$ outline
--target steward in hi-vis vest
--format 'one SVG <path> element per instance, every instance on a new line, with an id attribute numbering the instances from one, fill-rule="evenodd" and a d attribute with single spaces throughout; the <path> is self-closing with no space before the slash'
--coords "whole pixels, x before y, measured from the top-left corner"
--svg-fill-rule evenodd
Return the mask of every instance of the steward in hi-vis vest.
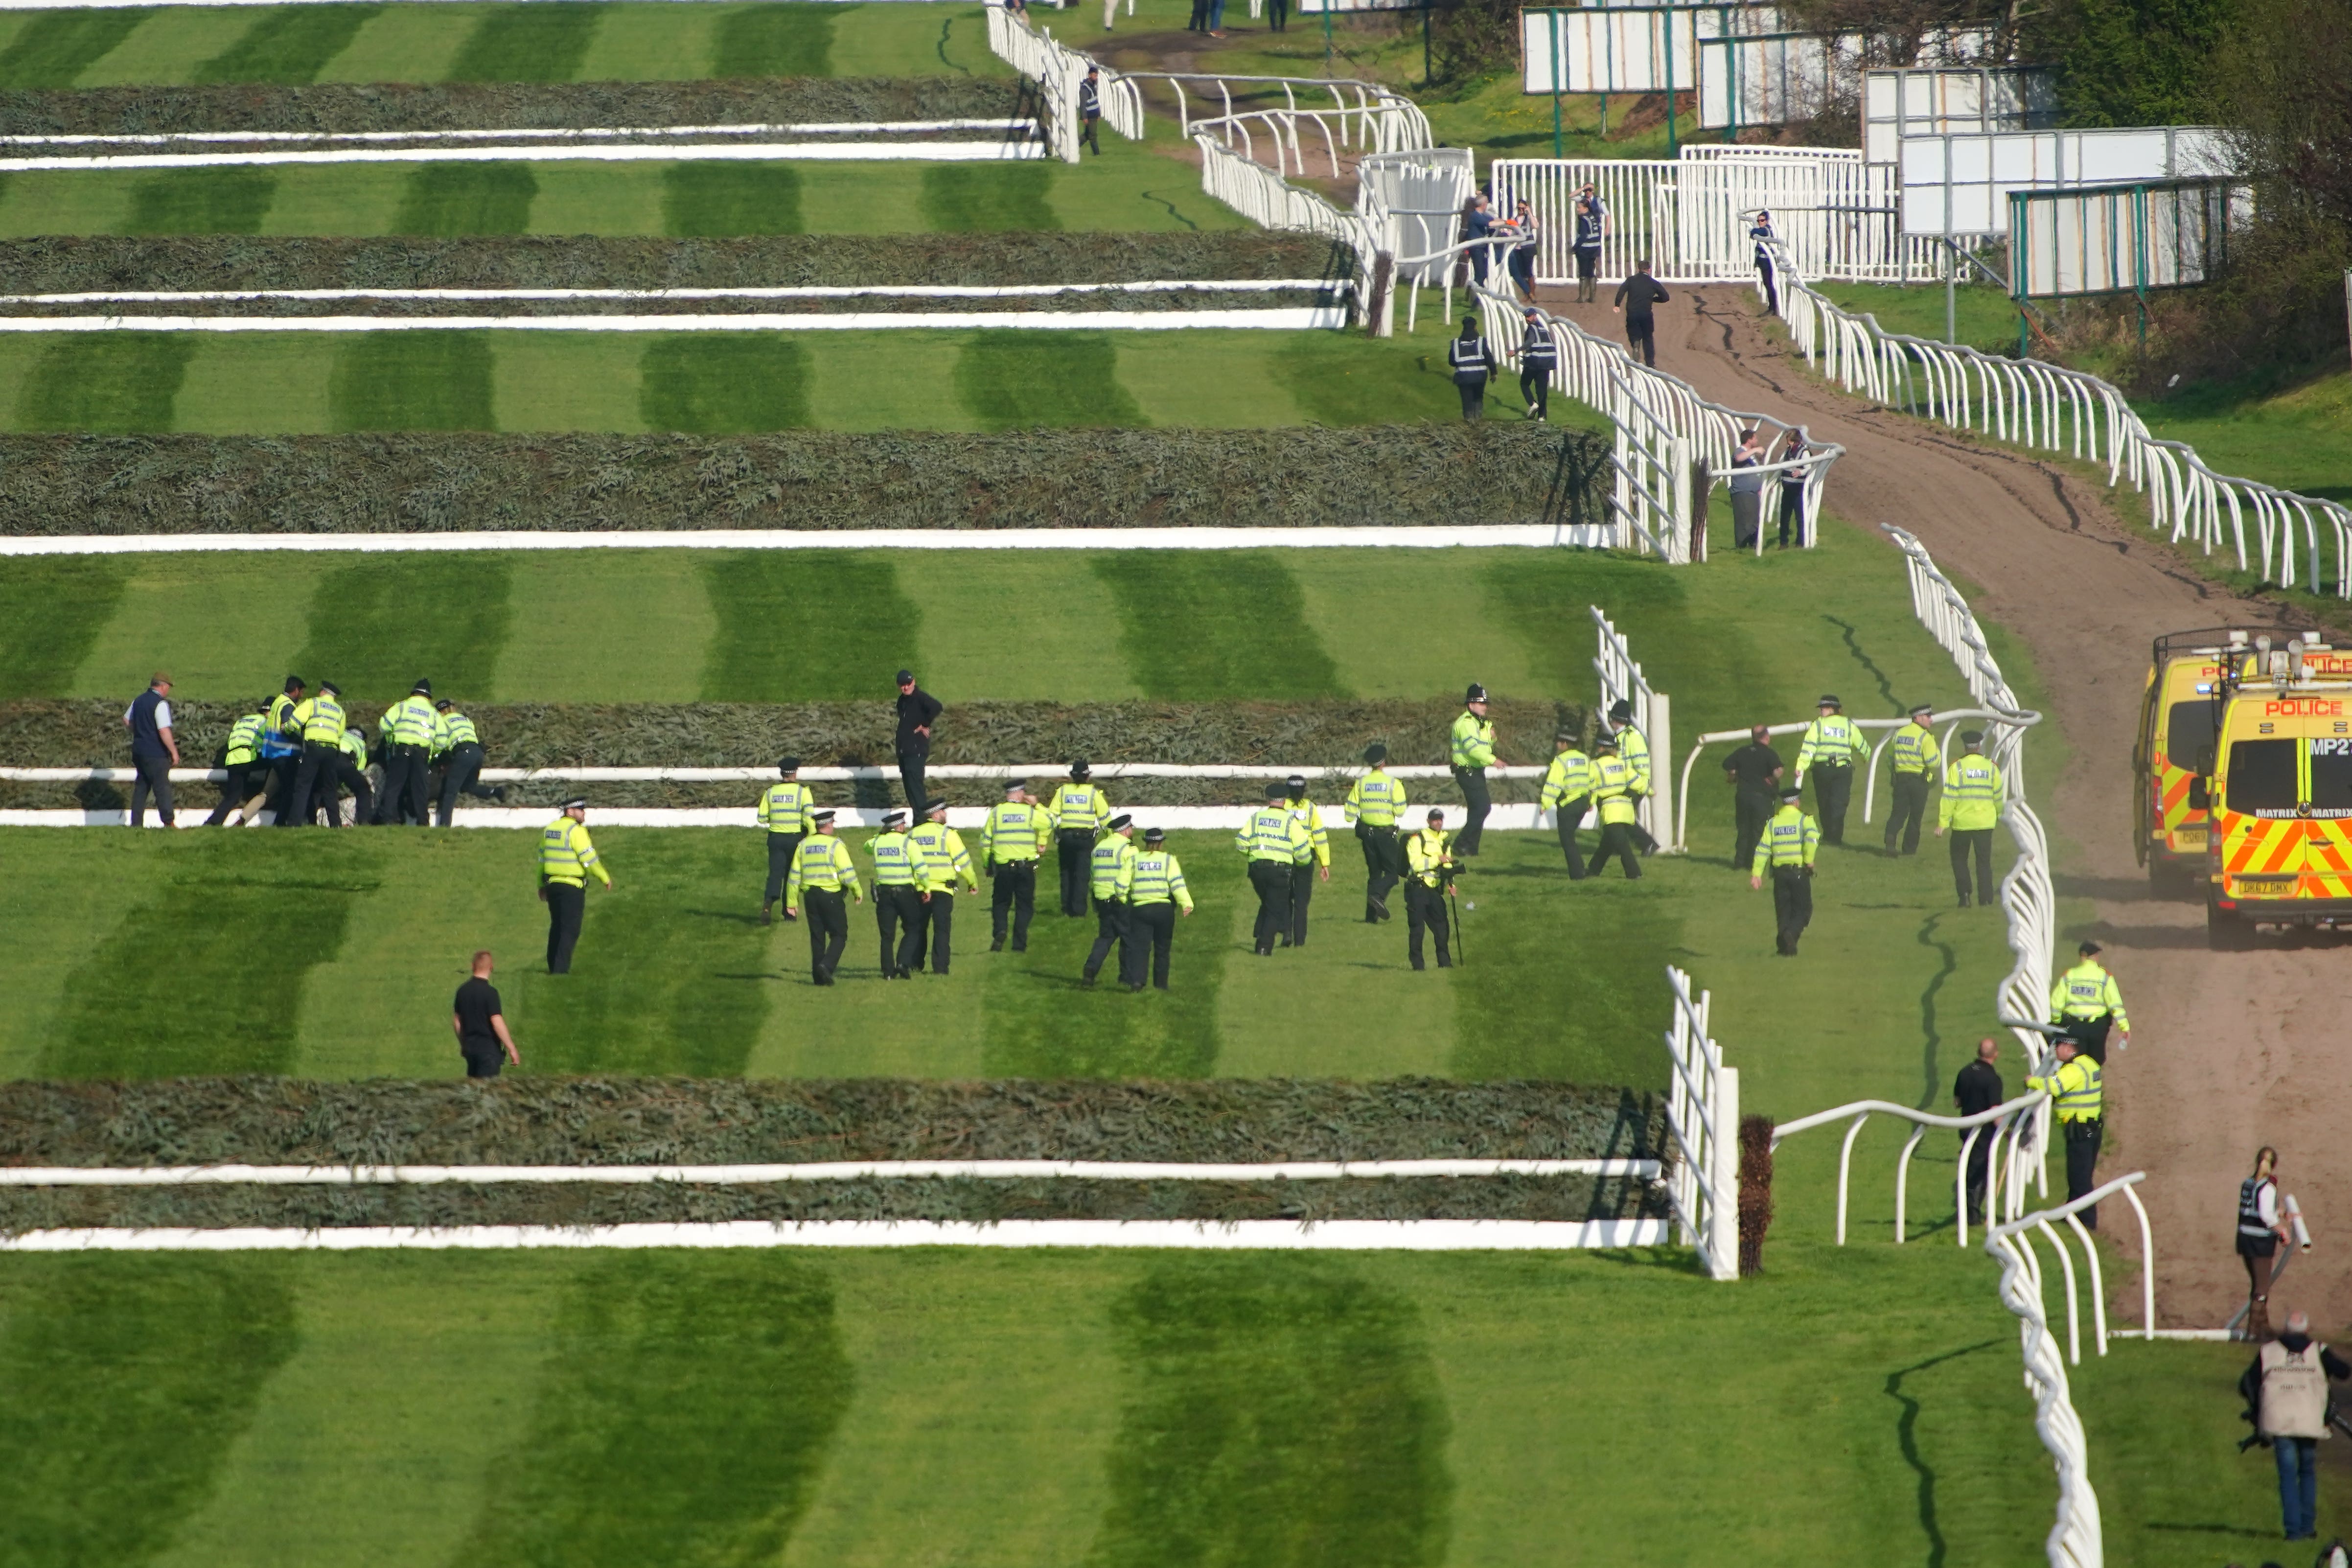
<path id="1" fill-rule="evenodd" d="M 1129 993 L 1140 992 L 1144 986 L 1147 950 L 1149 953 L 1151 983 L 1157 990 L 1169 990 L 1171 954 L 1177 910 L 1189 917 L 1194 907 L 1178 858 L 1164 848 L 1165 831 L 1156 826 L 1145 831 L 1143 850 L 1129 862 L 1124 895 L 1129 909 L 1129 936 L 1121 952 L 1121 978 Z"/>
<path id="2" fill-rule="evenodd" d="M 875 863 L 875 904 L 880 941 L 880 967 L 884 979 L 909 979 L 924 921 L 923 905 L 928 900 L 928 865 L 922 849 L 906 831 L 908 812 L 894 808 L 884 815 L 884 829 L 866 846 Z"/>
<path id="3" fill-rule="evenodd" d="M 1131 817 L 1123 814 L 1109 819 L 1107 832 L 1092 850 L 1089 864 L 1089 890 L 1097 921 L 1097 934 L 1082 970 L 1082 984 L 1092 985 L 1114 946 L 1129 942 L 1129 901 L 1133 865 L 1139 855 L 1132 841 Z"/>
<path id="4" fill-rule="evenodd" d="M 429 819 L 428 773 L 438 720 L 428 679 L 419 679 L 409 695 L 384 710 L 379 722 L 384 768 L 383 787 L 377 803 L 376 822 L 425 826 Z"/>
<path id="5" fill-rule="evenodd" d="M 1368 771 L 1352 786 L 1342 809 L 1362 847 L 1367 871 L 1365 923 L 1374 923 L 1391 918 L 1385 900 L 1389 893 L 1406 873 L 1400 826 L 1408 806 L 1404 784 L 1384 771 L 1389 749 L 1375 742 L 1362 753 Z"/>
<path id="6" fill-rule="evenodd" d="M 1539 808 L 1553 812 L 1557 835 L 1571 880 L 1581 880 L 1587 875 L 1576 836 L 1601 781 L 1592 759 L 1580 749 L 1577 734 L 1565 729 L 1555 733 L 1556 755 L 1549 765 L 1539 795 Z"/>
<path id="7" fill-rule="evenodd" d="M 1992 875 L 1991 839 L 2005 799 L 2005 782 L 1998 766 L 1981 753 L 1983 731 L 1969 730 L 1960 736 L 1964 752 L 1945 767 L 1943 794 L 1939 805 L 1937 836 L 1951 835 L 1950 859 L 1960 909 L 1971 907 L 1970 856 L 1974 858 L 1975 901 L 1990 907 L 1996 901 L 1996 888 Z"/>
<path id="8" fill-rule="evenodd" d="M 797 780 L 802 759 L 789 755 L 779 760 L 779 782 L 767 787 L 757 805 L 756 822 L 765 832 L 769 868 L 760 920 L 762 926 L 772 924 L 773 908 L 782 892 L 801 843 L 814 829 L 814 797 L 812 788 Z"/>
<path id="9" fill-rule="evenodd" d="M 563 803 L 560 815 L 542 828 L 539 852 L 540 897 L 550 908 L 550 931 L 547 952 L 548 972 L 551 974 L 568 974 L 573 951 L 582 931 L 587 875 L 593 872 L 610 891 L 614 881 L 601 861 L 584 826 L 586 800 L 578 797 Z"/>
<path id="10" fill-rule="evenodd" d="M 1751 865 L 1751 888 L 1760 889 L 1768 871 L 1773 881 L 1777 954 L 1795 957 L 1801 936 L 1813 913 L 1811 886 L 1822 835 L 1814 820 L 1801 810 L 1801 791 L 1793 785 L 1782 791 L 1780 809 L 1767 822 L 1758 842 Z"/>
<path id="11" fill-rule="evenodd" d="M 1312 842 L 1286 802 L 1286 784 L 1277 782 L 1268 785 L 1266 805 L 1254 811 L 1236 837 L 1236 849 L 1245 857 L 1248 877 L 1260 900 L 1254 932 L 1254 949 L 1258 956 L 1271 956 L 1278 939 L 1286 939 L 1290 926 L 1291 869 L 1302 855 L 1312 855 Z"/>
<path id="12" fill-rule="evenodd" d="M 1940 750 L 1932 728 L 1932 706 L 1920 703 L 1910 710 L 1907 722 L 1895 731 L 1887 747 L 1892 774 L 1893 806 L 1884 836 L 1885 852 L 1890 855 L 1900 853 L 1906 856 L 1916 853 L 1931 785 L 1940 768 Z"/>
<path id="13" fill-rule="evenodd" d="M 972 893 L 978 892 L 978 879 L 971 858 L 960 835 L 947 825 L 948 801 L 935 797 L 925 804 L 925 821 L 912 829 L 909 835 L 922 849 L 929 897 L 925 905 L 925 927 L 919 934 L 911 968 L 920 971 L 928 950 L 932 973 L 944 975 L 950 972 L 952 920 L 959 880 Z"/>
<path id="14" fill-rule="evenodd" d="M 1796 762 L 1796 783 L 1801 785 L 1810 774 L 1813 783 L 1823 844 L 1841 846 L 1856 764 L 1868 763 L 1871 746 L 1858 725 L 1843 714 L 1841 700 L 1833 694 L 1825 694 L 1819 700 L 1817 718 L 1803 731 Z"/>
<path id="15" fill-rule="evenodd" d="M 1026 780 L 1008 781 L 1004 799 L 992 808 L 982 829 L 982 862 L 992 878 L 992 952 L 1004 950 L 1010 916 L 1013 952 L 1024 952 L 1034 909 L 1036 868 L 1052 834 L 1050 816 L 1028 791 Z"/>
<path id="16" fill-rule="evenodd" d="M 1409 875 L 1405 885 L 1411 968 L 1423 971 L 1424 931 L 1433 937 L 1438 968 L 1452 968 L 1447 900 L 1454 896 L 1451 874 L 1454 861 L 1447 847 L 1441 808 L 1428 811 L 1425 827 L 1406 840 L 1406 854 Z"/>
<path id="17" fill-rule="evenodd" d="M 1067 917 L 1082 917 L 1087 910 L 1091 856 L 1100 832 L 1112 816 L 1110 805 L 1103 791 L 1090 783 L 1090 765 L 1083 758 L 1070 764 L 1068 782 L 1058 787 L 1048 806 L 1058 863 L 1062 912 Z"/>
<path id="18" fill-rule="evenodd" d="M 813 814 L 813 833 L 801 844 L 787 879 L 784 893 L 787 918 L 796 918 L 805 903 L 814 984 L 831 987 L 847 941 L 847 917 L 844 893 L 862 904 L 863 892 L 849 848 L 835 836 L 835 811 L 822 808 Z"/>
<path id="19" fill-rule="evenodd" d="M 2119 985 L 2095 957 L 2103 951 L 2099 943 L 2087 940 L 2077 945 L 2080 961 L 2053 982 L 2050 994 L 2051 1023 L 2063 1026 L 2082 1047 L 2084 1053 L 2103 1068 L 2110 1029 L 2120 1031 L 2118 1048 L 2128 1047 L 2130 1027 Z"/>
<path id="20" fill-rule="evenodd" d="M 1307 937 L 1309 904 L 1316 880 L 1329 881 L 1329 855 L 1328 837 L 1318 808 L 1307 796 L 1307 782 L 1303 775 L 1291 775 L 1286 782 L 1288 807 L 1308 839 L 1307 852 L 1295 858 L 1291 873 L 1289 925 L 1285 938 L 1286 945 L 1303 946 Z"/>
<path id="21" fill-rule="evenodd" d="M 2046 1076 L 2026 1078 L 2025 1088 L 2048 1093 L 2064 1141 L 2069 1203 L 2086 1195 L 2096 1186 L 2095 1165 L 2103 1137 L 2103 1072 L 2099 1064 L 2082 1053 L 2075 1040 L 2061 1036 L 2052 1041 L 2058 1066 Z M 2077 1212 L 2085 1228 L 2096 1228 L 2095 1205 Z"/>

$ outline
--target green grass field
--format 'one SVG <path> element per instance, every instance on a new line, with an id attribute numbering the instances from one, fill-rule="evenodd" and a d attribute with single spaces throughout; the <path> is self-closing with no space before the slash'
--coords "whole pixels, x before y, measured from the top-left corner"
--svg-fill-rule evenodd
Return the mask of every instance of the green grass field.
<path id="1" fill-rule="evenodd" d="M 0 19 L 0 88 L 21 89 L 232 83 L 668 80 L 759 76 L 870 77 L 950 74 L 1011 75 L 989 51 L 980 6 L 887 4 L 587 4 L 520 5 L 441 4 L 253 6 L 177 6 L 10 14 Z"/>
<path id="2" fill-rule="evenodd" d="M 672 431 L 720 435 L 795 428 L 986 430 L 1082 426 L 1247 427 L 1394 423 L 1460 417 L 1433 325 L 1418 336 L 1382 340 L 1328 331 L 1195 328 L 1142 331 L 915 328 L 796 333 L 419 331 L 380 332 L 0 334 L 0 429 L 265 435 L 362 430 Z M 1498 378 L 1488 394 L 1490 417 L 1524 417 L 1516 384 Z M 1552 406 L 1557 424 L 1598 428 L 1599 415 L 1562 398 Z"/>

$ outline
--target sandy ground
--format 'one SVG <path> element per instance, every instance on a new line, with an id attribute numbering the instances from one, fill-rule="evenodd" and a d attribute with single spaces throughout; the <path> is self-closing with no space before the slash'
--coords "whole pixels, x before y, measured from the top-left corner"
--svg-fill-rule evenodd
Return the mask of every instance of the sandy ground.
<path id="1" fill-rule="evenodd" d="M 2024 456 L 1984 447 L 1827 389 L 1759 327 L 1753 290 L 1684 289 L 1658 310 L 1660 364 L 1728 406 L 1773 412 L 1848 448 L 1829 479 L 1829 507 L 1857 523 L 1895 522 L 1920 536 L 1943 565 L 1981 586 L 1974 606 L 2030 645 L 2073 755 L 2052 799 L 2063 894 L 2093 900 L 2095 924 L 2063 932 L 2066 954 L 2084 934 L 2105 942 L 2135 1026 L 2130 1050 L 2110 1053 L 2104 1177 L 2142 1168 L 2157 1255 L 2158 1317 L 2165 1326 L 2220 1326 L 2244 1302 L 2244 1273 L 2231 1248 L 2237 1186 L 2263 1142 L 2279 1147 L 2283 1188 L 2299 1195 L 2318 1246 L 2282 1279 L 2272 1310 L 2303 1305 L 2327 1330 L 2352 1321 L 2352 1142 L 2327 1131 L 2345 1102 L 2345 1075 L 2329 1042 L 2334 999 L 2352 994 L 2352 945 L 2329 937 L 2235 954 L 2207 951 L 2200 904 L 2152 900 L 2132 849 L 2130 756 L 2153 637 L 2171 629 L 2280 622 L 2276 608 L 2237 598 L 2192 574 L 2150 536 L 2117 518 L 2101 488 Z M 1570 306 L 1568 290 L 1545 290 L 1545 301 L 1598 333 L 1618 330 L 1608 305 Z M 2137 1279 L 2116 1282 L 2116 1299 L 2137 1320 Z M 2129 1228 L 2128 1208 L 2102 1205 L 2110 1229 Z"/>

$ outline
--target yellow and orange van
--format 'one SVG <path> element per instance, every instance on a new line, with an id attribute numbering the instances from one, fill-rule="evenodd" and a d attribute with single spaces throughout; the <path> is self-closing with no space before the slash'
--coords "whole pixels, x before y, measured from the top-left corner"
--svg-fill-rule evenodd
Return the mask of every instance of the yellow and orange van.
<path id="1" fill-rule="evenodd" d="M 2256 637 L 2250 658 L 2226 660 L 2215 687 L 2210 763 L 2188 792 L 2188 805 L 2208 816 L 2205 878 L 2210 945 L 2220 950 L 2242 947 L 2261 926 L 2352 929 L 2352 656 L 2328 647 L 2310 633 L 2275 646 L 2268 636 Z"/>
<path id="2" fill-rule="evenodd" d="M 2135 750 L 2135 849 L 2158 897 L 2189 896 L 2203 880 L 2208 846 L 2206 812 L 2189 805 L 2190 784 L 2208 766 L 2219 707 L 2216 695 L 2224 670 L 2233 659 L 2242 668 L 2254 654 L 2253 638 L 2268 634 L 2282 647 L 2295 634 L 2243 628 L 2215 628 L 2170 634 L 2155 639 Z"/>

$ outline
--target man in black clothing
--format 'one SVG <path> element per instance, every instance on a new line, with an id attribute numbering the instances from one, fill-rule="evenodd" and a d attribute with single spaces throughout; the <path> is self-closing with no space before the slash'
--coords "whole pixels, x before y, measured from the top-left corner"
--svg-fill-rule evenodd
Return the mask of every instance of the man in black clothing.
<path id="1" fill-rule="evenodd" d="M 1997 1066 L 2000 1048 L 1995 1039 L 1987 1037 L 1979 1042 L 1976 1059 L 1964 1066 L 1955 1079 L 1953 1102 L 1961 1117 L 1973 1116 L 2004 1103 L 2005 1089 Z M 1967 1189 L 1969 1217 L 1981 1219 L 1985 1215 L 1987 1181 L 1994 1130 L 1990 1125 L 1960 1131 L 1958 1135 L 1965 1147 L 1973 1132 L 1975 1142 L 1968 1152 Z"/>
<path id="2" fill-rule="evenodd" d="M 1080 145 L 1091 145 L 1097 156 L 1101 152 L 1098 137 L 1098 128 L 1101 116 L 1100 89 L 1097 68 L 1089 67 L 1080 85 L 1078 106 L 1082 122 L 1082 130 L 1078 141 Z"/>
<path id="3" fill-rule="evenodd" d="M 1665 302 L 1671 298 L 1665 289 L 1650 275 L 1647 258 L 1636 261 L 1634 273 L 1622 281 L 1612 310 L 1623 313 L 1630 347 L 1641 353 L 1644 364 L 1654 368 L 1655 364 L 1654 304 Z"/>
<path id="4" fill-rule="evenodd" d="M 1473 315 L 1464 316 L 1460 335 L 1448 342 L 1448 367 L 1459 393 L 1464 420 L 1475 421 L 1482 418 L 1485 392 L 1489 377 L 1496 368 L 1496 363 L 1479 330 L 1478 319 Z"/>
<path id="5" fill-rule="evenodd" d="M 940 700 L 919 688 L 912 671 L 903 668 L 898 672 L 897 725 L 896 746 L 902 784 L 910 810 L 920 811 L 928 802 L 924 775 L 934 724 L 943 707 Z"/>
<path id="6" fill-rule="evenodd" d="M 1784 762 L 1769 743 L 1769 728 L 1759 723 L 1751 729 L 1751 742 L 1728 757 L 1723 766 L 1727 783 L 1735 789 L 1736 844 L 1732 865 L 1743 871 L 1750 867 L 1756 846 L 1767 823 L 1777 809 L 1779 784 L 1784 770 Z"/>
<path id="7" fill-rule="evenodd" d="M 520 1066 L 520 1054 L 504 1020 L 499 994 L 490 982 L 493 968 L 492 952 L 483 949 L 473 954 L 471 977 L 457 988 L 453 1005 L 452 1025 L 467 1066 L 468 1079 L 496 1079 L 505 1062 Z"/>

